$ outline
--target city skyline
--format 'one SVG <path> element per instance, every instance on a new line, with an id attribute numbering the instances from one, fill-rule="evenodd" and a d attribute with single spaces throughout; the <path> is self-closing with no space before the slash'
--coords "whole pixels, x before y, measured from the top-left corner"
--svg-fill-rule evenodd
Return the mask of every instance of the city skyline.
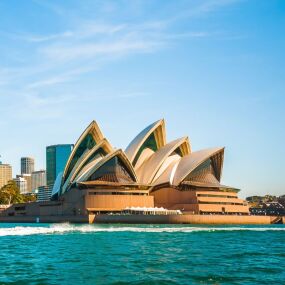
<path id="1" fill-rule="evenodd" d="M 285 61 L 284 52 L 285 42 L 283 34 L 285 4 L 281 1 L 248 1 L 230 0 L 206 1 L 180 1 L 176 3 L 160 1 L 145 2 L 135 1 L 122 9 L 124 1 L 112 2 L 87 1 L 83 6 L 82 1 L 71 1 L 67 4 L 48 1 L 19 2 L 15 6 L 11 0 L 0 3 L 0 52 L 0 110 L 2 117 L 0 124 L 1 135 L 0 146 L 1 161 L 13 165 L 13 177 L 20 173 L 20 157 L 29 156 L 35 158 L 35 169 L 45 169 L 45 149 L 47 145 L 62 144 L 74 144 L 83 127 L 94 119 L 100 124 L 104 133 L 115 145 L 124 149 L 138 129 L 164 117 L 168 125 L 167 139 L 171 140 L 189 134 L 189 139 L 195 150 L 215 146 L 226 146 L 225 169 L 222 178 L 224 185 L 228 183 L 240 188 L 242 197 L 267 194 L 283 195 L 285 191 L 283 158 L 285 154 L 284 145 L 284 68 Z M 126 126 L 122 136 L 122 126 Z"/>

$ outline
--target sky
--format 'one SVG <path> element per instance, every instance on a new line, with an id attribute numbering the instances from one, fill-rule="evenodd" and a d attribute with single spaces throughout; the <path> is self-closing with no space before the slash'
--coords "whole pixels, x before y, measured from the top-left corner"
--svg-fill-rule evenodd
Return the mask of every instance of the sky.
<path id="1" fill-rule="evenodd" d="M 2 162 L 12 164 L 14 177 L 20 171 L 20 156 L 31 156 L 35 158 L 37 170 L 45 168 L 45 147 L 52 144 L 74 143 L 92 120 L 96 120 L 104 133 L 114 147 L 125 149 L 128 144 L 144 127 L 161 118 L 166 120 L 167 141 L 188 135 L 193 151 L 216 146 L 225 146 L 225 157 L 222 183 L 241 189 L 240 197 L 268 194 L 278 195 L 285 194 L 285 167 L 283 163 L 285 153 L 285 0 L 175 0 L 90 1 L 0 0 L 0 153 Z"/>

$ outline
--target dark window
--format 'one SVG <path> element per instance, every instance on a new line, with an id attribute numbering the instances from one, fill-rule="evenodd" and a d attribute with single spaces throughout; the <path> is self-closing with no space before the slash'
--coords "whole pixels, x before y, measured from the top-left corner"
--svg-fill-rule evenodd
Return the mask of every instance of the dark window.
<path id="1" fill-rule="evenodd" d="M 16 208 L 15 206 L 15 211 L 21 211 L 25 210 L 25 206 L 17 206 Z"/>
<path id="2" fill-rule="evenodd" d="M 92 135 L 93 134 L 88 133 L 82 141 L 76 150 L 68 168 L 66 175 L 66 179 L 67 178 L 78 160 L 83 154 L 86 150 L 89 150 L 93 148 L 96 144 L 96 143 Z"/>
<path id="3" fill-rule="evenodd" d="M 183 155 L 180 147 L 178 147 L 174 152 L 173 154 L 178 154 L 181 158 Z"/>
<path id="4" fill-rule="evenodd" d="M 46 153 L 46 160 L 47 170 L 46 175 L 47 181 L 47 185 L 53 185 L 53 184 L 56 179 L 56 151 L 55 147 L 48 147 Z"/>
<path id="5" fill-rule="evenodd" d="M 136 164 L 140 156 L 144 149 L 148 148 L 154 151 L 154 152 L 157 151 L 158 148 L 157 145 L 154 134 L 152 133 L 146 140 L 140 148 L 135 157 L 134 162 L 133 160 L 133 165 L 137 165 Z"/>
<path id="6" fill-rule="evenodd" d="M 126 182 L 131 182 L 135 181 L 135 179 L 132 174 L 127 169 L 121 159 L 116 156 L 114 157 L 108 161 L 92 174 L 88 179 L 88 181 L 93 181 L 98 180 L 102 181 L 115 182 L 125 183 Z"/>
<path id="7" fill-rule="evenodd" d="M 89 163 L 93 160 L 99 157 L 103 157 L 107 154 L 106 153 L 102 148 L 100 148 L 92 154 L 80 168 L 78 172 L 79 174 L 81 170 Z"/>
<path id="8" fill-rule="evenodd" d="M 216 177 L 214 173 L 214 172 L 211 159 L 207 159 L 207 160 L 194 169 L 184 180 L 185 181 L 194 182 L 198 182 L 209 183 L 219 185 L 219 182 Z"/>
<path id="9" fill-rule="evenodd" d="M 236 196 L 224 195 L 207 194 L 197 194 L 197 197 L 212 197 L 227 198 L 237 198 Z"/>
<path id="10" fill-rule="evenodd" d="M 133 193 L 121 192 L 89 192 L 89 195 L 136 195 L 147 196 L 147 193 L 137 193 L 131 192 Z"/>

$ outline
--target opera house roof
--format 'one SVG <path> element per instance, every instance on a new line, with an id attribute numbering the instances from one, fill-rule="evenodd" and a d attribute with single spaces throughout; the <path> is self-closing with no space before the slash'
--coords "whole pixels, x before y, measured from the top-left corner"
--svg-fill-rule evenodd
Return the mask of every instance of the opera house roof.
<path id="1" fill-rule="evenodd" d="M 169 185 L 178 188 L 190 186 L 201 187 L 228 188 L 220 184 L 223 165 L 224 151 L 224 147 L 211 148 L 198 151 L 192 152 L 190 143 L 187 136 L 168 142 L 166 140 L 165 121 L 162 119 L 151 124 L 141 131 L 130 143 L 125 150 L 113 148 L 109 142 L 104 136 L 95 120 L 86 128 L 76 143 L 68 160 L 62 175 L 61 180 L 53 190 L 53 194 L 62 194 L 69 190 L 74 185 L 142 185 L 151 190 L 162 185 Z"/>

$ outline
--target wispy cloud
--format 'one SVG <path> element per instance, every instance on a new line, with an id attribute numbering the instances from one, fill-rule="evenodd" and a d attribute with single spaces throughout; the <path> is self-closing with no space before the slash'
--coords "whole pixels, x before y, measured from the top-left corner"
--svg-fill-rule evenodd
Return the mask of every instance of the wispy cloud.
<path id="1" fill-rule="evenodd" d="M 6 156 L 14 157 L 14 166 L 18 165 L 18 158 L 24 145 L 33 154 L 38 146 L 40 154 L 45 143 L 56 143 L 61 140 L 64 142 L 73 141 L 76 127 L 80 132 L 83 123 L 109 112 L 118 117 L 124 112 L 130 112 L 135 118 L 138 114 L 147 115 L 152 112 L 146 106 L 157 94 L 158 86 L 162 86 L 169 77 L 158 76 L 145 83 L 129 72 L 136 72 L 133 64 L 130 70 L 126 65 L 135 62 L 143 69 L 145 57 L 148 61 L 146 67 L 151 68 L 156 63 L 162 62 L 159 52 L 165 50 L 177 52 L 174 48 L 183 42 L 185 48 L 194 43 L 221 36 L 216 33 L 215 28 L 200 22 L 201 18 L 205 19 L 207 15 L 234 2 L 222 0 L 216 1 L 210 0 L 152 1 L 127 1 L 123 0 L 113 1 L 83 1 L 77 0 L 68 2 L 52 0 L 32 0 L 28 4 L 18 3 L 24 9 L 34 9 L 32 15 L 23 11 L 17 20 L 12 4 L 6 5 L 12 9 L 1 15 L 5 19 L 1 22 L 0 31 L 0 113 L 5 120 L 0 121 L 2 133 L 9 133 L 13 129 L 14 136 L 7 136 L 7 143 L 0 147 L 5 150 Z M 22 140 L 26 136 L 32 137 L 36 131 L 38 135 L 32 140 Z M 157 54 L 157 62 L 151 63 L 149 59 L 155 59 Z M 126 78 L 123 73 L 127 71 L 130 78 Z M 62 137 L 53 137 L 53 131 Z M 179 55 L 172 60 L 182 60 Z M 164 103 L 154 102 L 154 107 Z M 128 108 L 129 104 L 134 104 L 135 108 Z M 19 143 L 15 144 L 21 140 L 21 147 L 17 149 Z M 65 128 L 72 125 L 72 129 Z M 195 22 L 198 18 L 200 23 Z"/>
<path id="2" fill-rule="evenodd" d="M 245 0 L 206 0 L 201 6 L 200 11 L 209 12 L 215 9 L 222 7 L 227 6 L 238 3 L 243 1 Z"/>
<path id="3" fill-rule="evenodd" d="M 67 39 L 63 38 L 56 40 L 40 49 L 39 52 L 45 56 L 50 60 L 63 61 L 63 62 L 89 58 L 96 58 L 100 56 L 106 57 L 107 56 L 114 58 L 118 56 L 127 55 L 135 53 L 148 52 L 155 51 L 159 48 L 163 48 L 167 43 L 164 35 L 166 32 L 164 22 L 149 22 L 131 25 L 122 23 L 123 24 L 116 25 L 106 24 L 104 25 L 89 21 L 88 23 L 84 21 L 78 29 L 72 31 L 72 36 Z"/>
<path id="4" fill-rule="evenodd" d="M 165 43 L 161 41 L 156 41 L 139 39 L 133 40 L 130 38 L 126 38 L 113 41 L 100 43 L 85 43 L 81 44 L 79 43 L 72 45 L 65 45 L 58 44 L 44 48 L 41 52 L 51 60 L 59 61 L 63 61 L 63 62 L 80 59 L 84 60 L 90 58 L 95 58 L 99 56 L 110 56 L 113 58 L 124 55 L 128 55 L 132 53 L 151 52 L 156 50 L 162 47 Z"/>
<path id="5" fill-rule="evenodd" d="M 205 38 L 213 36 L 213 32 L 200 30 L 183 30 L 175 31 L 173 25 L 183 19 L 198 15 L 206 14 L 221 7 L 232 4 L 241 0 L 205 0 L 198 3 L 191 2 L 189 9 L 180 9 L 175 16 L 171 14 L 167 17 L 161 17 L 156 19 L 126 21 L 122 20 L 113 21 L 109 20 L 95 20 L 91 17 L 87 18 L 81 17 L 79 11 L 76 20 L 72 19 L 65 29 L 57 33 L 45 34 L 35 34 L 28 31 L 11 34 L 4 34 L 12 40 L 17 41 L 19 46 L 25 43 L 30 52 L 28 57 L 18 56 L 24 61 L 18 66 L 14 65 L 11 69 L 0 69 L 0 96 L 4 91 L 1 86 L 9 87 L 12 83 L 16 89 L 26 91 L 32 90 L 40 93 L 44 90 L 53 86 L 76 80 L 80 75 L 93 72 L 111 61 L 138 54 L 154 53 L 175 44 L 180 40 Z M 50 9 L 56 14 L 62 16 L 71 12 L 57 3 L 52 3 L 45 1 L 37 0 L 33 1 L 46 9 Z M 118 13 L 118 5 L 112 5 L 106 11 L 106 5 L 101 4 L 98 10 L 112 15 Z M 139 3 L 137 9 L 141 9 L 142 3 Z"/>
<path id="6" fill-rule="evenodd" d="M 74 34 L 70 31 L 68 31 L 61 33 L 57 34 L 53 34 L 45 36 L 35 35 L 22 35 L 17 37 L 20 39 L 22 39 L 29 42 L 33 42 L 37 43 L 46 42 L 59 39 L 65 39 L 72 36 Z"/>
<path id="7" fill-rule="evenodd" d="M 47 86 L 59 84 L 64 82 L 68 81 L 70 77 L 66 75 L 60 75 L 56 77 L 52 77 L 42 80 L 36 81 L 32 83 L 27 85 L 26 88 L 29 89 L 35 89 L 41 87 L 47 87 Z"/>
<path id="8" fill-rule="evenodd" d="M 149 93 L 145 92 L 132 92 L 128 93 L 125 93 L 117 95 L 121 98 L 127 98 L 125 99 L 133 98 L 146 97 L 150 95 Z"/>

